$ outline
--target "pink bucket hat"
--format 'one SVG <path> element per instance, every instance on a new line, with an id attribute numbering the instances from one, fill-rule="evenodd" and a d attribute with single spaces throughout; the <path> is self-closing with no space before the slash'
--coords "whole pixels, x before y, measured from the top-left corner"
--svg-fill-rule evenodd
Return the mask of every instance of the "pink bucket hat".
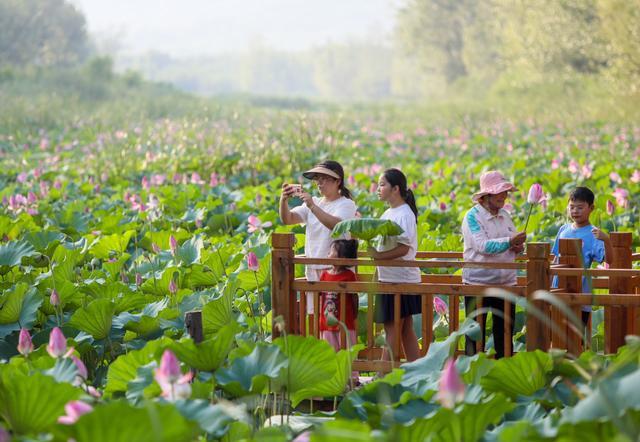
<path id="1" fill-rule="evenodd" d="M 476 203 L 482 196 L 498 194 L 507 191 L 515 191 L 517 190 L 513 184 L 506 180 L 504 176 L 499 171 L 489 171 L 482 174 L 480 178 L 480 191 L 473 194 L 472 199 Z"/>

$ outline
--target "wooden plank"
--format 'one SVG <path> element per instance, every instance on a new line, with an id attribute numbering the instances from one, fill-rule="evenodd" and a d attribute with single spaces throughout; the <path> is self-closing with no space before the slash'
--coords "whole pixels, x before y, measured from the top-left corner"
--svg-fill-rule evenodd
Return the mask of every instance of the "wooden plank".
<path id="1" fill-rule="evenodd" d="M 370 360 L 360 360 L 356 359 L 352 365 L 352 369 L 356 371 L 376 372 L 387 373 L 391 371 L 395 367 L 399 367 L 400 362 L 396 361 Z"/>
<path id="2" fill-rule="evenodd" d="M 343 291 L 359 293 L 417 294 L 467 295 L 486 296 L 484 293 L 487 289 L 498 288 L 505 290 L 518 296 L 525 296 L 526 287 L 520 286 L 489 286 L 457 284 L 436 284 L 414 283 L 390 283 L 346 282 L 331 282 L 307 281 L 303 279 L 296 279 L 293 283 L 293 289 L 300 291 Z"/>
<path id="3" fill-rule="evenodd" d="M 627 333 L 633 333 L 632 320 L 633 322 L 633 313 L 631 308 L 624 309 L 620 307 L 605 307 L 605 353 L 616 353 L 619 347 L 625 345 L 625 337 Z M 613 251 L 613 258 L 612 267 L 626 269 L 631 269 L 633 264 L 631 248 L 632 244 L 632 234 L 629 232 L 613 232 L 610 234 Z M 633 293 L 630 276 L 638 276 L 630 274 L 628 275 L 610 274 L 609 289 L 609 294 L 618 294 Z M 639 270 L 627 270 L 629 273 L 634 272 L 640 272 Z"/>
<path id="4" fill-rule="evenodd" d="M 295 241 L 295 235 L 291 233 L 273 233 L 271 237 L 272 251 L 272 288 L 271 292 L 272 298 L 272 314 L 273 318 L 272 331 L 273 338 L 279 337 L 282 333 L 276 325 L 276 318 L 281 317 L 284 322 L 284 326 L 287 333 L 292 333 L 296 326 L 295 321 L 296 311 L 295 307 L 296 299 L 295 294 L 292 287 L 295 274 L 293 262 L 294 253 L 293 248 Z"/>
<path id="5" fill-rule="evenodd" d="M 549 306 L 544 301 L 534 300 L 534 294 L 539 290 L 549 290 L 550 285 L 549 270 L 550 269 L 549 258 L 550 244 L 546 243 L 530 243 L 526 245 L 529 258 L 527 266 L 527 282 L 526 295 L 529 304 L 541 312 L 543 318 L 539 318 L 531 314 L 527 314 L 526 321 L 527 326 L 526 343 L 526 347 L 528 351 L 533 351 L 537 349 L 544 351 L 548 351 L 550 344 L 551 336 L 549 328 L 546 322 L 551 320 Z"/>
<path id="6" fill-rule="evenodd" d="M 617 294 L 613 295 L 607 294 L 596 295 L 589 293 L 577 293 L 555 292 L 554 295 L 556 298 L 569 306 L 584 306 L 588 305 L 601 306 L 619 306 L 640 307 L 640 296 L 633 294 Z"/>
<path id="7" fill-rule="evenodd" d="M 552 275 L 565 276 L 582 276 L 589 275 L 593 277 L 601 276 L 612 277 L 623 277 L 627 278 L 635 276 L 640 276 L 640 269 L 624 269 L 620 268 L 598 269 L 566 268 L 551 268 L 550 272 Z"/>
<path id="8" fill-rule="evenodd" d="M 359 259 L 333 258 L 309 258 L 297 256 L 293 260 L 293 264 L 316 265 L 325 265 L 329 266 L 336 265 L 353 267 L 362 265 L 367 266 L 398 267 L 440 268 L 481 268 L 504 269 L 525 269 L 527 264 L 519 262 L 481 262 L 459 261 L 423 260 L 381 260 Z"/>
<path id="9" fill-rule="evenodd" d="M 434 310 L 433 295 L 422 295 L 421 299 L 422 305 L 422 342 L 421 355 L 423 356 L 427 354 L 430 345 L 433 339 L 433 330 Z"/>

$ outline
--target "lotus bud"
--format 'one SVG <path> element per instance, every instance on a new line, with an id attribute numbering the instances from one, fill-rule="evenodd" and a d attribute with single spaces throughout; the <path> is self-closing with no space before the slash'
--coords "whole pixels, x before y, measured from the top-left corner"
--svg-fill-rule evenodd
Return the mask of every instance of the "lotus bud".
<path id="1" fill-rule="evenodd" d="M 154 253 L 159 254 L 161 251 L 160 247 L 155 243 L 152 243 L 152 249 Z"/>
<path id="2" fill-rule="evenodd" d="M 447 210 L 447 204 L 443 202 L 441 202 L 439 206 L 441 212 L 446 212 Z"/>
<path id="3" fill-rule="evenodd" d="M 529 204 L 539 204 L 544 195 L 542 187 L 539 183 L 535 183 L 530 187 L 527 200 Z"/>
<path id="4" fill-rule="evenodd" d="M 448 307 L 446 303 L 440 298 L 436 296 L 433 299 L 434 308 L 437 313 L 442 316 L 448 313 Z"/>
<path id="5" fill-rule="evenodd" d="M 28 356 L 34 349 L 34 345 L 33 345 L 31 337 L 27 329 L 21 328 L 19 336 L 19 340 L 17 348 L 18 352 L 24 356 Z"/>
<path id="6" fill-rule="evenodd" d="M 0 427 L 0 442 L 11 442 L 11 437 L 7 430 L 2 427 Z"/>
<path id="7" fill-rule="evenodd" d="M 85 365 L 81 359 L 74 355 L 70 355 L 72 360 L 76 366 L 78 371 L 78 376 L 84 381 L 88 379 L 88 371 Z"/>
<path id="8" fill-rule="evenodd" d="M 50 302 L 53 307 L 56 307 L 60 305 L 60 300 L 58 292 L 54 289 L 53 289 L 50 296 Z"/>
<path id="9" fill-rule="evenodd" d="M 136 285 L 138 286 L 142 285 L 143 281 L 142 277 L 140 273 L 136 273 L 135 279 L 136 281 Z"/>
<path id="10" fill-rule="evenodd" d="M 168 289 L 171 294 L 176 294 L 178 290 L 178 287 L 174 279 L 172 278 L 169 284 Z"/>
<path id="11" fill-rule="evenodd" d="M 464 399 L 465 387 L 456 369 L 454 359 L 449 359 L 446 363 L 441 375 L 439 386 L 439 390 L 437 394 L 438 399 L 442 405 L 447 408 L 453 408 L 456 403 Z"/>
<path id="12" fill-rule="evenodd" d="M 177 251 L 178 247 L 178 243 L 176 239 L 172 234 L 169 239 L 170 244 L 170 248 L 173 255 L 175 255 Z"/>
<path id="13" fill-rule="evenodd" d="M 167 349 L 163 353 L 159 367 L 155 374 L 156 380 L 163 381 L 170 383 L 175 383 L 181 376 L 180 364 L 178 359 L 172 351 Z"/>
<path id="14" fill-rule="evenodd" d="M 52 357 L 57 358 L 64 355 L 67 349 L 66 340 L 63 334 L 59 327 L 54 327 L 50 334 L 50 338 L 49 343 L 47 346 L 47 351 Z"/>
<path id="15" fill-rule="evenodd" d="M 612 201 L 608 200 L 607 199 L 606 207 L 606 211 L 609 216 L 611 216 L 613 215 L 615 211 L 615 207 Z"/>
<path id="16" fill-rule="evenodd" d="M 259 262 L 257 257 L 255 253 L 253 252 L 249 252 L 246 256 L 247 266 L 249 270 L 256 272 L 259 270 Z"/>

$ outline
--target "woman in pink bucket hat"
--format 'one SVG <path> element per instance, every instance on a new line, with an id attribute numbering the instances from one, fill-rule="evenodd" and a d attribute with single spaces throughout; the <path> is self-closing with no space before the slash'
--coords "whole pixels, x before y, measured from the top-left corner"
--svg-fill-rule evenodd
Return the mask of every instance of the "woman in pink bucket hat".
<path id="1" fill-rule="evenodd" d="M 463 260 L 471 262 L 514 262 L 517 254 L 523 251 L 527 232 L 517 232 L 510 215 L 504 208 L 509 192 L 517 190 L 499 171 L 487 171 L 480 176 L 480 190 L 472 195 L 472 199 L 475 204 L 465 215 L 462 225 L 464 244 Z M 481 285 L 496 285 L 505 286 L 516 285 L 516 269 L 464 268 L 462 278 L 464 284 Z M 504 302 L 503 298 L 482 297 L 482 307 L 493 314 L 492 330 L 497 359 L 504 356 Z M 476 297 L 465 297 L 465 313 L 469 317 L 478 304 Z M 471 355 L 475 354 L 475 342 L 467 335 L 466 340 L 466 354 Z M 477 317 L 480 323 L 482 348 L 484 348 L 484 314 Z M 511 333 L 513 333 L 513 323 L 515 316 L 515 306 L 511 303 Z"/>

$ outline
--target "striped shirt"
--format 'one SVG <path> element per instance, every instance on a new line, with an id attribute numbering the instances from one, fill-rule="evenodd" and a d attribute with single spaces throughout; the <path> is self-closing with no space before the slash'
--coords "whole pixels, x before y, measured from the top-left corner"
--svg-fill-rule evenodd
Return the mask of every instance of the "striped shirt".
<path id="1" fill-rule="evenodd" d="M 517 232 L 508 212 L 501 208 L 496 216 L 492 214 L 479 204 L 477 204 L 467 212 L 463 220 L 462 229 L 464 244 L 463 256 L 465 261 L 478 262 L 514 262 L 516 254 L 510 249 L 509 240 Z M 488 269 L 484 268 L 474 269 L 464 267 L 462 277 L 464 283 L 479 285 L 516 285 L 516 269 Z"/>

